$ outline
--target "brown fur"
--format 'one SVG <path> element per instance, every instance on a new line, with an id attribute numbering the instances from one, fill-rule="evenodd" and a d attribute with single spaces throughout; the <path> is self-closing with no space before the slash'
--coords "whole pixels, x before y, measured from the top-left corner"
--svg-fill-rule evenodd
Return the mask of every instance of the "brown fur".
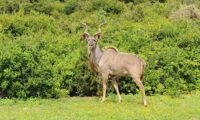
<path id="1" fill-rule="evenodd" d="M 89 54 L 88 61 L 88 62 L 91 68 L 94 72 L 97 72 L 97 68 L 93 62 L 92 58 Z"/>
<path id="2" fill-rule="evenodd" d="M 110 47 L 106 47 L 103 49 L 113 49 L 114 51 L 119 52 L 117 48 L 109 46 Z"/>
<path id="3" fill-rule="evenodd" d="M 106 96 L 107 82 L 109 77 L 112 76 L 112 82 L 118 96 L 119 102 L 121 102 L 121 97 L 116 79 L 122 76 L 126 76 L 128 75 L 132 77 L 132 78 L 139 88 L 141 92 L 144 106 L 147 106 L 147 103 L 145 93 L 145 89 L 143 84 L 141 80 L 142 80 L 144 74 L 144 70 L 145 62 L 136 55 L 128 53 L 118 52 L 117 48 L 112 47 L 108 47 L 103 49 L 103 50 L 97 45 L 97 41 L 101 38 L 101 31 L 99 26 L 99 32 L 92 36 L 87 33 L 87 26 L 85 23 L 86 29 L 83 35 L 84 39 L 86 40 L 88 45 L 89 55 L 88 60 L 91 68 L 101 76 L 103 88 L 103 93 L 102 102 L 104 102 L 106 98 Z"/>

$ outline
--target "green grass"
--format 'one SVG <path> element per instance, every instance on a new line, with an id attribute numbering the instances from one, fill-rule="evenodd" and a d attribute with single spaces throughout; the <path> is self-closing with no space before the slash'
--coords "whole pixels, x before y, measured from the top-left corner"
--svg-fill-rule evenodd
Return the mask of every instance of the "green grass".
<path id="1" fill-rule="evenodd" d="M 75 97 L 59 99 L 30 99 L 26 101 L 22 100 L 0 99 L 0 119 L 3 120 L 200 120 L 200 91 L 194 94 L 184 95 L 178 98 L 172 98 L 168 96 L 155 95 L 155 96 L 147 96 L 148 102 L 148 107 L 145 108 L 141 103 L 141 99 L 140 95 L 122 95 L 123 102 L 118 104 L 116 95 L 110 95 L 105 103 L 101 103 L 99 97 Z"/>

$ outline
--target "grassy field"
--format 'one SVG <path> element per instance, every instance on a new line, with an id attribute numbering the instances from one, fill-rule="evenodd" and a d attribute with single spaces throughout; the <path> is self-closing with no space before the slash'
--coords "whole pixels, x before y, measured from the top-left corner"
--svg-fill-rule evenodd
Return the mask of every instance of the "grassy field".
<path id="1" fill-rule="evenodd" d="M 148 107 L 143 107 L 141 103 L 141 99 L 140 95 L 122 95 L 123 102 L 118 104 L 116 95 L 110 95 L 105 103 L 101 103 L 99 97 L 74 97 L 59 99 L 31 99 L 24 101 L 25 100 L 20 100 L 0 99 L 0 119 L 3 120 L 200 120 L 200 92 L 194 93 L 196 94 L 185 95 L 178 98 L 172 98 L 168 96 L 154 95 L 156 96 L 148 96 Z"/>

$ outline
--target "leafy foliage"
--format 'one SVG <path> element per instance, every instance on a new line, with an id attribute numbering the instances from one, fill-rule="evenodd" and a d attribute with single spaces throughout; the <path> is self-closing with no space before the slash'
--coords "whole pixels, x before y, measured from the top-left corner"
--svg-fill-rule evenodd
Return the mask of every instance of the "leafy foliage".
<path id="1" fill-rule="evenodd" d="M 173 0 L 169 1 L 161 1 L 153 0 L 149 2 L 145 0 L 141 1 L 133 0 L 97 0 L 93 1 L 87 0 L 66 0 L 30 0 L 10 1 L 4 0 L 0 2 L 0 90 L 0 94 L 9 97 L 25 98 L 30 97 L 50 97 L 57 98 L 70 95 L 91 96 L 101 94 L 101 81 L 96 73 L 93 73 L 88 66 L 87 59 L 87 47 L 85 41 L 80 41 L 81 35 L 83 31 L 80 22 L 87 21 L 90 26 L 90 32 L 93 33 L 97 30 L 96 26 L 102 21 L 106 21 L 107 25 L 103 29 L 103 37 L 99 42 L 100 46 L 114 46 L 123 52 L 131 52 L 137 54 L 147 62 L 145 73 L 144 82 L 147 95 L 158 94 L 166 94 L 175 96 L 195 90 L 200 90 L 200 31 L 200 20 L 185 20 L 173 21 L 167 18 L 171 13 L 180 8 L 183 2 L 176 1 L 176 6 Z M 138 92 L 137 87 L 129 76 L 119 79 L 119 83 L 121 92 L 127 94 L 132 93 L 134 94 Z M 200 8 L 198 1 L 196 1 L 192 4 L 196 4 Z M 114 92 L 110 84 L 109 91 Z"/>

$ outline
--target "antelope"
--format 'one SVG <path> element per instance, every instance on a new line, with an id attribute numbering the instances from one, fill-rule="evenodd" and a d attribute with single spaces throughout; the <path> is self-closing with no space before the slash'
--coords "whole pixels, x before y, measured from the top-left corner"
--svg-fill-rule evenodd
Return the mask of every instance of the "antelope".
<path id="1" fill-rule="evenodd" d="M 85 23 L 81 23 L 85 26 L 85 30 L 82 36 L 85 41 L 87 41 L 88 51 L 88 57 L 90 65 L 93 70 L 97 71 L 100 76 L 102 80 L 103 90 L 103 95 L 101 101 L 103 103 L 106 99 L 106 94 L 107 84 L 108 78 L 112 78 L 112 83 L 116 91 L 118 97 L 118 101 L 121 102 L 122 99 L 119 91 L 118 86 L 117 79 L 123 76 L 130 75 L 134 81 L 139 88 L 141 92 L 142 96 L 142 99 L 144 106 L 147 106 L 147 103 L 145 94 L 145 90 L 144 86 L 142 82 L 143 76 L 144 75 L 145 61 L 133 54 L 127 53 L 118 52 L 117 48 L 111 47 L 104 49 L 100 48 L 97 44 L 98 41 L 101 37 L 101 26 L 105 24 L 105 23 L 100 24 L 98 28 L 98 32 L 94 35 L 93 36 L 88 33 L 88 25 Z"/>

